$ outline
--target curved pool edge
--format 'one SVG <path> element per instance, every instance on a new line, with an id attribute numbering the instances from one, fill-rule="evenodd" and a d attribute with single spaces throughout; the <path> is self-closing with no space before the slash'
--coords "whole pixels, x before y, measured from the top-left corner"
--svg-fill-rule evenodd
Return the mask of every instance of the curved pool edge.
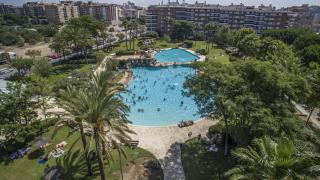
<path id="1" fill-rule="evenodd" d="M 158 50 L 153 51 L 151 57 L 155 59 L 156 59 L 155 56 L 156 54 L 162 51 L 165 51 L 173 49 L 181 49 L 186 51 L 194 55 L 199 57 L 199 60 L 198 58 L 197 62 L 201 62 L 205 61 L 206 57 L 205 55 L 200 55 L 202 54 L 197 53 L 194 51 L 190 49 L 181 47 L 176 47 L 178 48 L 166 48 Z"/>
<path id="2" fill-rule="evenodd" d="M 128 123 L 129 126 L 138 127 L 153 128 L 164 128 L 171 127 L 175 127 L 179 126 L 177 124 L 173 125 L 160 125 L 158 126 L 154 125 L 156 126 L 147 125 L 143 125 Z M 195 120 L 192 122 L 196 123 L 200 122 L 204 120 L 210 120 L 207 118 L 202 118 Z"/>

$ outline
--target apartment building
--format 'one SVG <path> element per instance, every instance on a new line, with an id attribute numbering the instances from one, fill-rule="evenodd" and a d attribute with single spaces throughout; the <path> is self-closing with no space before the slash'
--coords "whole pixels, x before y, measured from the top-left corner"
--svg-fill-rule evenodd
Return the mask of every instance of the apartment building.
<path id="1" fill-rule="evenodd" d="M 284 8 L 282 9 L 291 13 L 289 15 L 290 19 L 290 26 L 293 27 L 293 26 L 306 27 L 312 29 L 317 32 L 320 32 L 320 6 L 309 6 L 308 4 L 304 4 L 300 6 L 295 6 Z"/>
<path id="2" fill-rule="evenodd" d="M 45 13 L 45 5 L 43 3 L 37 2 L 28 2 L 24 4 L 23 3 L 23 8 L 24 10 L 26 15 L 32 17 L 36 16 L 37 17 L 43 16 L 45 15 L 44 11 Z"/>
<path id="3" fill-rule="evenodd" d="M 74 4 L 79 8 L 79 12 L 81 16 L 86 15 L 92 16 L 93 17 L 97 19 L 97 20 L 104 21 L 108 22 L 112 24 L 119 24 L 122 12 L 121 6 L 114 4 L 96 3 L 89 1 L 86 3 L 79 1 Z"/>
<path id="4" fill-rule="evenodd" d="M 14 13 L 14 6 L 10 5 L 8 5 L 1 3 L 0 6 L 0 15 L 12 13 Z"/>
<path id="5" fill-rule="evenodd" d="M 288 14 L 289 12 L 281 10 L 276 10 L 271 6 L 264 6 L 262 5 L 257 8 L 253 6 L 244 6 L 243 4 L 237 5 L 230 4 L 229 6 L 215 5 L 203 3 L 188 4 L 184 3 L 180 4 L 177 0 L 176 2 L 168 2 L 168 4 L 164 4 L 149 6 L 147 12 L 146 17 L 146 21 L 147 31 L 156 31 L 162 34 L 167 34 L 170 30 L 170 23 L 167 19 L 183 20 L 187 20 L 192 22 L 197 25 L 197 30 L 203 33 L 205 25 L 209 22 L 215 22 L 221 25 L 227 25 L 231 28 L 236 29 L 244 27 L 253 28 L 259 33 L 267 29 L 275 29 L 284 28 L 288 26 L 288 21 L 289 19 Z"/>
<path id="6" fill-rule="evenodd" d="M 142 7 L 136 5 L 132 2 L 128 1 L 128 2 L 123 4 L 122 7 L 122 11 L 123 9 L 122 13 L 124 18 L 145 18 L 146 12 L 146 10 Z"/>
<path id="7" fill-rule="evenodd" d="M 44 13 L 47 18 L 49 22 L 57 24 L 63 24 L 70 20 L 71 19 L 77 17 L 79 17 L 79 12 L 78 7 L 74 5 L 72 1 L 61 1 L 60 4 L 45 4 L 45 13 Z"/>

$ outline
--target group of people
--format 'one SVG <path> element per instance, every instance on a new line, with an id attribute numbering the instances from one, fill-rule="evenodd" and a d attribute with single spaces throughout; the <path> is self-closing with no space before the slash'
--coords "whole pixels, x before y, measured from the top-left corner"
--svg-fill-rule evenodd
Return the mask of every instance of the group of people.
<path id="1" fill-rule="evenodd" d="M 155 95 L 159 98 L 160 102 L 164 103 L 172 99 L 169 94 L 171 90 L 172 91 L 179 89 L 179 84 L 175 82 L 177 78 L 186 77 L 190 72 L 177 72 L 171 69 L 167 71 L 163 71 L 159 73 L 156 79 L 148 76 L 147 72 L 136 73 L 132 75 L 132 83 L 129 87 L 127 91 L 127 95 L 123 98 L 124 102 L 131 106 L 135 106 L 139 105 L 144 102 L 154 100 L 153 96 L 155 92 L 159 92 Z M 182 96 L 178 100 L 177 105 L 185 110 L 188 108 L 184 100 L 185 96 L 182 89 L 181 92 Z M 137 112 L 141 113 L 145 113 L 145 108 L 137 108 Z M 161 112 L 161 106 L 155 106 L 155 112 Z M 162 93 L 159 91 L 164 91 Z"/>

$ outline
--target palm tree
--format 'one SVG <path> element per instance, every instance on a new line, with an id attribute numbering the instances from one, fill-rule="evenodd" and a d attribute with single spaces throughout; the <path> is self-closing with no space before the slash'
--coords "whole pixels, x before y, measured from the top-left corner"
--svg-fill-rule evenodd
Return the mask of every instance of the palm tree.
<path id="1" fill-rule="evenodd" d="M 128 20 L 127 27 L 128 27 L 130 40 L 129 41 L 129 45 L 130 49 L 129 47 L 130 51 L 132 48 L 132 41 L 133 37 L 132 39 L 133 36 L 133 32 L 132 32 L 134 28 L 134 21 L 132 20 Z"/>
<path id="2" fill-rule="evenodd" d="M 84 111 L 85 113 L 86 109 L 82 109 L 83 107 L 78 105 L 81 103 L 77 97 L 78 91 L 75 87 L 68 87 L 67 90 L 62 91 L 61 96 L 59 96 L 59 103 L 68 113 L 74 117 L 74 119 L 65 120 L 61 120 L 57 122 L 57 126 L 58 125 L 62 123 L 66 123 L 68 124 L 72 122 L 73 124 L 77 124 L 78 125 L 84 151 L 84 154 L 87 166 L 88 172 L 88 176 L 92 176 L 93 175 L 91 161 L 90 163 L 89 153 L 88 149 L 89 149 L 86 137 L 84 130 L 84 125 L 83 127 L 84 122 L 81 116 Z"/>
<path id="3" fill-rule="evenodd" d="M 217 24 L 213 22 L 210 22 L 205 25 L 206 37 L 207 44 L 206 48 L 208 49 L 209 52 L 209 44 L 210 40 L 212 42 L 213 37 L 213 33 L 217 30 Z"/>
<path id="4" fill-rule="evenodd" d="M 121 25 L 124 27 L 125 33 L 125 38 L 126 48 L 128 51 L 128 42 L 127 44 L 128 40 L 128 37 L 127 39 L 128 35 L 128 32 L 129 20 L 125 19 L 126 20 L 123 20 Z"/>
<path id="5" fill-rule="evenodd" d="M 319 159 L 314 154 L 298 152 L 294 145 L 292 141 L 287 138 L 283 137 L 277 142 L 268 137 L 265 137 L 261 139 L 257 139 L 253 141 L 254 147 L 249 146 L 248 148 L 239 148 L 232 152 L 233 156 L 238 159 L 241 164 L 225 173 L 226 176 L 230 177 L 230 179 L 310 179 L 315 178 L 319 176 L 320 170 L 319 165 L 316 164 L 316 159 Z"/>
<path id="6" fill-rule="evenodd" d="M 133 47 L 133 51 L 135 48 L 135 37 L 136 39 L 139 24 L 137 20 L 132 20 L 132 29 L 134 30 L 133 35 L 132 41 Z"/>
<path id="7" fill-rule="evenodd" d="M 118 147 L 118 142 L 125 142 L 131 138 L 126 133 L 133 133 L 127 126 L 128 121 L 126 118 L 129 109 L 119 98 L 119 93 L 124 90 L 124 86 L 118 83 L 114 83 L 116 76 L 114 72 L 110 71 L 93 74 L 89 88 L 83 88 L 77 91 L 76 97 L 77 105 L 80 111 L 79 118 L 86 121 L 93 131 L 93 138 L 95 142 L 95 147 L 98 159 L 99 169 L 102 180 L 106 179 L 104 168 L 104 164 L 102 150 L 109 160 L 111 156 L 110 151 L 112 147 Z"/>

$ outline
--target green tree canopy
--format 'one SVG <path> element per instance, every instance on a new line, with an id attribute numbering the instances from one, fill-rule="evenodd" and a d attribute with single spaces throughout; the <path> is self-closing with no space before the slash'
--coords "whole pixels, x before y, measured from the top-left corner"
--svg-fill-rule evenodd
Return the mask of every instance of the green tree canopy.
<path id="1" fill-rule="evenodd" d="M 239 148 L 233 151 L 232 154 L 240 163 L 237 167 L 230 170 L 225 174 L 228 177 L 233 180 L 240 179 L 300 179 L 312 179 L 317 178 L 320 174 L 320 169 L 316 166 L 318 166 L 319 157 L 317 157 L 312 153 L 308 152 L 300 151 L 295 147 L 292 141 L 287 138 L 283 137 L 276 141 L 275 141 L 267 137 L 261 139 L 257 139 L 253 141 L 253 145 L 246 148 Z"/>
<path id="2" fill-rule="evenodd" d="M 195 26 L 192 22 L 183 20 L 175 20 L 172 26 L 172 28 L 171 35 L 172 39 L 184 40 L 186 39 L 193 34 L 193 29 L 194 31 Z"/>

